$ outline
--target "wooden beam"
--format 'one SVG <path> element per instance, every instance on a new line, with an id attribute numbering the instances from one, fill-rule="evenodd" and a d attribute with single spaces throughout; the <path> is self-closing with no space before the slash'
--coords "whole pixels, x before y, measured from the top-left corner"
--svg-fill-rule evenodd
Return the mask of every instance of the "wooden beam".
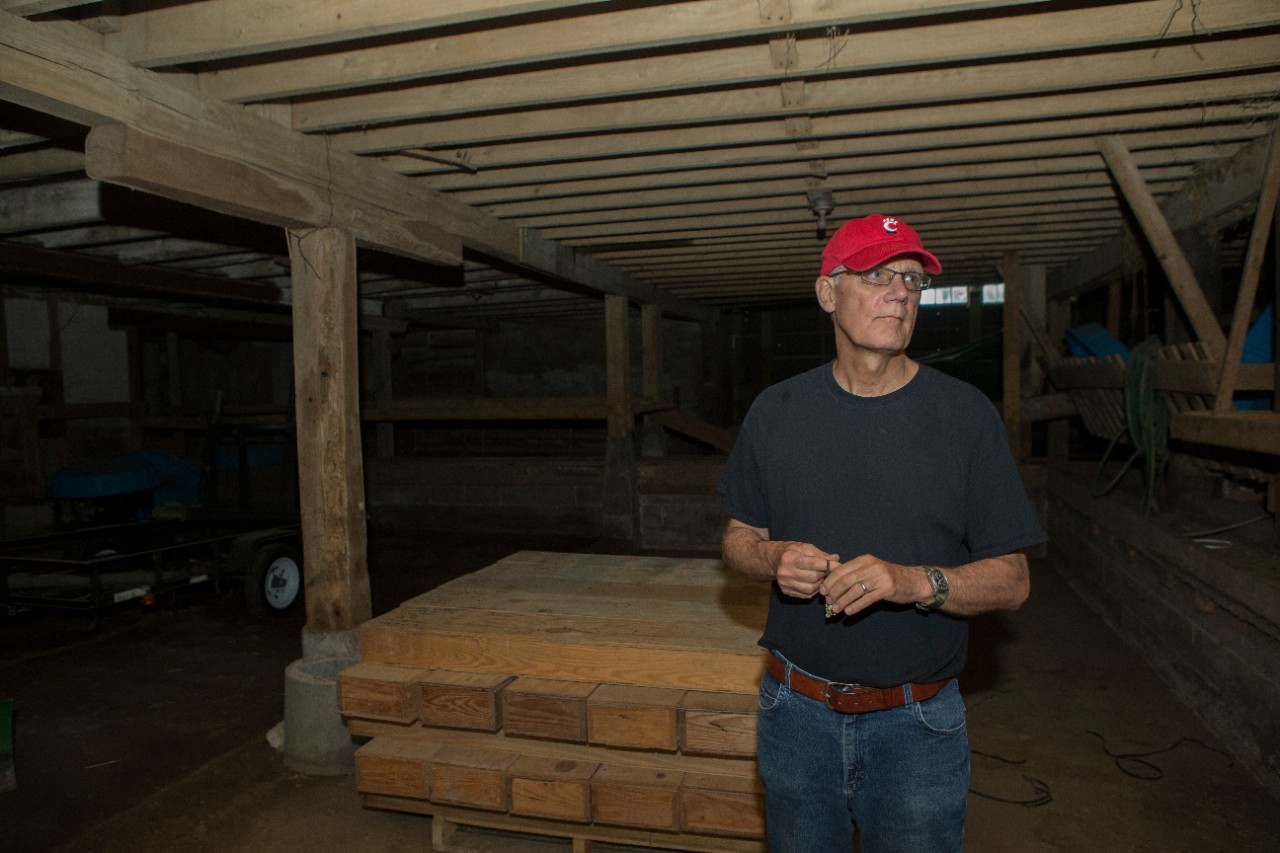
<path id="1" fill-rule="evenodd" d="M 593 397 L 511 398 L 475 398 L 378 401 L 365 404 L 360 411 L 362 419 L 369 422 L 422 421 L 564 420 L 605 420 L 607 412 L 605 396 Z"/>
<path id="2" fill-rule="evenodd" d="M 1073 398 L 1068 394 L 1063 392 L 1057 392 L 1028 398 L 1023 401 L 1023 414 L 1028 423 L 1061 419 L 1067 418 L 1079 414 Z"/>
<path id="3" fill-rule="evenodd" d="M 280 186 L 288 182 L 334 200 L 335 207 L 349 199 L 383 212 L 381 219 L 424 224 L 459 236 L 468 248 L 483 256 L 510 262 L 554 281 L 566 281 L 594 291 L 623 293 L 639 301 L 660 302 L 669 314 L 703 320 L 710 312 L 701 306 L 658 292 L 608 265 L 561 250 L 554 242 L 502 221 L 368 161 L 332 149 L 328 141 L 299 134 L 243 108 L 212 100 L 164 76 L 146 71 L 99 49 L 97 38 L 72 22 L 44 21 L 37 24 L 12 15 L 0 29 L 0 99 L 92 127 L 119 122 L 142 133 L 276 176 Z"/>
<path id="4" fill-rule="evenodd" d="M 809 161 L 792 147 L 788 153 L 771 146 L 757 146 L 755 156 L 740 163 L 728 162 L 715 168 L 697 167 L 684 156 L 660 154 L 645 158 L 629 158 L 625 165 L 616 162 L 578 161 L 534 167 L 494 168 L 472 178 L 465 189 L 445 175 L 427 178 L 435 188 L 457 188 L 457 196 L 472 204 L 510 204 L 521 199 L 520 175 L 526 175 L 546 200 L 598 195 L 601 203 L 616 195 L 658 203 L 667 202 L 662 193 L 692 192 L 691 184 L 760 182 L 768 193 L 770 184 L 796 178 L 797 165 Z M 1022 143 L 944 147 L 918 151 L 898 151 L 822 158 L 827 182 L 874 181 L 880 174 L 891 170 L 898 183 L 937 183 L 954 180 L 1079 174 L 1103 168 L 1103 161 L 1090 139 L 1067 139 Z M 1135 157 L 1143 167 L 1194 169 L 1197 163 L 1221 160 L 1225 146 L 1258 138 L 1258 130 L 1236 126 L 1216 126 L 1210 129 L 1197 129 L 1198 134 L 1216 133 L 1219 138 L 1214 144 L 1179 144 L 1173 131 L 1160 147 L 1135 152 Z M 871 149 L 870 140 L 849 140 L 847 150 Z M 625 174 L 592 176 L 591 171 L 626 170 Z"/>
<path id="5" fill-rule="evenodd" d="M 1046 363 L 1050 365 L 1062 356 L 1059 349 L 1048 336 L 1039 320 L 1031 315 L 1025 306 L 1019 305 L 1018 311 L 1046 360 Z"/>
<path id="6" fill-rule="evenodd" d="M 1151 387 L 1158 391 L 1207 396 L 1215 394 L 1218 368 L 1214 362 L 1194 361 L 1176 361 L 1157 359 L 1149 363 Z M 1050 378 L 1057 387 L 1067 389 L 1109 388 L 1120 389 L 1124 387 L 1124 364 L 1118 361 L 1104 360 L 1068 360 L 1050 368 Z M 1272 363 L 1240 365 L 1238 390 L 1272 390 L 1275 382 Z"/>
<path id="7" fill-rule="evenodd" d="M 1264 35 L 1190 45 L 1168 45 L 1155 52 L 1149 47 L 1107 53 L 1108 62 L 1099 62 L 1096 55 L 1056 56 L 982 64 L 958 68 L 927 68 L 876 75 L 873 82 L 863 75 L 823 80 L 807 87 L 805 102 L 780 107 L 777 83 L 703 93 L 695 92 L 573 102 L 549 101 L 544 108 L 523 113 L 518 129 L 500 109 L 491 117 L 469 115 L 459 120 L 428 97 L 408 99 L 374 113 L 374 101 L 341 113 L 324 109 L 322 100 L 295 114 L 295 128 L 309 130 L 361 129 L 369 124 L 431 119 L 429 129 L 405 127 L 382 134 L 377 150 L 442 149 L 458 129 L 470 141 L 617 133 L 621 130 L 668 130 L 686 125 L 769 122 L 824 113 L 860 115 L 864 121 L 855 125 L 865 133 L 865 117 L 909 107 L 914 111 L 962 101 L 983 101 L 994 99 L 1025 99 L 1022 111 L 1042 116 L 1047 113 L 1034 105 L 1037 97 L 1097 89 L 1134 87 L 1185 80 L 1184 90 L 1195 92 L 1200 77 L 1216 74 L 1247 73 L 1268 65 L 1280 49 L 1280 36 Z M 759 127 L 741 128 L 759 141 Z M 450 109 L 462 112 L 466 105 L 458 103 Z"/>
<path id="8" fill-rule="evenodd" d="M 292 271 L 294 350 L 300 501 L 306 584 L 307 630 L 320 633 L 349 631 L 372 617 L 367 564 L 367 539 L 359 412 L 357 314 L 355 293 L 356 247 L 352 234 L 333 228 L 291 230 L 288 234 Z"/>
<path id="9" fill-rule="evenodd" d="M 727 52 L 727 68 L 717 64 L 718 55 L 702 61 L 699 54 L 682 55 L 677 63 L 669 57 L 602 63 L 597 73 L 566 75 L 561 71 L 542 70 L 457 81 L 447 86 L 394 87 L 394 91 L 305 100 L 294 104 L 294 128 L 313 132 L 425 119 L 439 119 L 473 110 L 496 113 L 545 103 L 549 121 L 575 111 L 588 115 L 613 115 L 613 126 L 691 123 L 707 119 L 743 120 L 779 114 L 778 82 L 787 78 L 771 67 L 759 45 Z M 1242 71 L 1265 65 L 1264 49 L 1274 56 L 1280 40 L 1257 30 L 1240 34 L 1239 39 L 1163 45 L 1157 53 L 1145 45 L 1107 53 L 1108 62 L 1098 62 L 1096 53 L 1016 55 L 1007 61 L 974 61 L 972 43 L 991 44 L 979 36 L 951 39 L 956 51 L 920 33 L 922 51 L 956 59 L 958 67 L 913 64 L 894 68 L 891 57 L 862 70 L 876 70 L 875 86 L 845 65 L 840 76 L 814 74 L 816 81 L 789 80 L 804 97 L 783 102 L 783 112 L 796 115 L 849 109 L 849 103 L 869 109 L 994 97 L 1023 97 L 1085 87 L 1123 86 L 1217 72 Z M 832 61 L 830 39 L 815 39 L 803 60 L 806 68 L 821 68 Z M 882 32 L 859 37 L 848 34 L 850 56 L 873 55 Z M 737 83 L 741 87 L 708 95 L 701 91 L 708 78 Z M 541 125 L 544 120 L 535 111 L 519 130 L 528 134 L 527 124 Z M 597 107 L 562 106 L 584 101 Z M 975 30 L 990 34 L 989 22 Z M 1062 32 L 1053 39 L 1062 48 Z M 666 122 L 658 120 L 659 111 L 667 114 Z M 1085 19 L 1099 11 L 1090 8 Z"/>
<path id="10" fill-rule="evenodd" d="M 108 309 L 108 328 L 163 330 L 171 334 L 189 337 L 235 339 L 282 342 L 291 340 L 292 334 L 287 318 L 282 318 L 277 322 L 257 318 L 249 320 L 187 315 L 165 312 L 113 307 Z"/>
<path id="11" fill-rule="evenodd" d="M 0 268 L 10 280 L 18 279 L 44 286 L 64 286 L 94 292 L 127 295 L 141 295 L 181 302 L 208 302 L 232 305 L 273 305 L 281 302 L 280 290 L 274 286 L 198 274 L 157 266 L 120 264 L 112 260 L 81 254 L 35 248 L 10 242 L 0 242 Z"/>
<path id="12" fill-rule="evenodd" d="M 109 40 L 108 49 L 140 66 L 155 67 L 323 45 L 336 42 L 446 27 L 597 4 L 606 0 L 435 0 L 426 4 L 412 0 L 308 0 L 282 14 L 280 9 L 254 0 L 222 0 L 213 4 L 162 5 L 124 17 L 118 37 Z"/>
<path id="13" fill-rule="evenodd" d="M 630 385 L 630 357 L 628 303 L 626 297 L 610 295 L 606 297 L 604 327 L 606 338 L 607 427 L 609 436 L 630 436 L 633 430 Z"/>
<path id="14" fill-rule="evenodd" d="M 1197 336 L 1215 357 L 1221 356 L 1226 341 L 1220 326 L 1208 304 L 1189 264 L 1159 205 L 1123 142 L 1115 136 L 1097 137 L 1098 146 L 1111 172 L 1139 222 Z"/>
<path id="15" fill-rule="evenodd" d="M 1280 189 L 1280 132 L 1273 130 L 1270 154 L 1255 213 L 1245 260 L 1241 274 L 1241 281 L 1229 333 L 1221 363 L 1213 411 L 1222 413 L 1233 409 L 1233 399 L 1243 346 L 1258 286 Z"/>
<path id="16" fill-rule="evenodd" d="M 1198 123 L 1246 122 L 1259 111 L 1263 119 L 1280 112 L 1280 106 L 1266 102 L 1266 94 L 1274 90 L 1274 73 L 1243 73 L 1238 76 L 1194 81 L 1158 82 L 1112 90 L 1060 93 L 983 103 L 984 124 L 972 127 L 972 103 L 917 105 L 910 110 L 844 111 L 812 117 L 812 135 L 806 142 L 815 157 L 876 153 L 881 146 L 866 134 L 866 120 L 875 119 L 876 127 L 901 136 L 905 147 L 950 147 L 958 145 L 1036 140 L 1182 127 Z M 413 123 L 353 131 L 334 138 L 335 147 L 358 153 L 384 153 L 424 147 L 444 154 L 465 146 L 466 162 L 482 176 L 492 169 L 516 165 L 555 167 L 560 161 L 661 154 L 696 159 L 701 148 L 720 147 L 729 158 L 741 148 L 744 158 L 765 144 L 795 155 L 795 139 L 787 133 L 785 123 L 772 120 L 709 124 L 705 126 L 619 125 L 587 135 L 565 136 L 553 134 L 545 141 L 512 132 L 509 124 L 482 116 L 469 116 L 417 124 Z M 567 129 L 587 131 L 600 123 L 565 115 Z M 1189 88 L 1206 103 L 1185 107 Z"/>
<path id="17" fill-rule="evenodd" d="M 99 0 L 0 0 L 0 9 L 16 15 L 27 16 L 57 11 L 78 6 L 86 5 Z"/>
<path id="18" fill-rule="evenodd" d="M 662 358 L 661 337 L 661 324 L 662 316 L 660 306 L 649 304 L 641 305 L 643 377 L 642 393 L 645 398 L 657 400 L 662 398 L 661 375 Z"/>
<path id="19" fill-rule="evenodd" d="M 84 159 L 83 152 L 58 148 L 42 148 L 31 151 L 5 155 L 0 160 L 0 182 L 10 182 L 45 179 L 82 172 L 84 167 Z"/>
<path id="20" fill-rule="evenodd" d="M 82 179 L 19 186 L 0 190 L 0 235 L 95 224 L 103 220 L 99 187 L 94 182 Z"/>
<path id="21" fill-rule="evenodd" d="M 670 52 L 692 43 L 760 41 L 763 36 L 823 32 L 831 26 L 875 36 L 868 24 L 957 11 L 956 0 L 863 0 L 855 6 L 835 7 L 827 0 L 789 0 L 786 16 L 744 13 L 741 0 L 699 0 L 695 2 L 628 8 L 615 6 L 586 14 L 502 25 L 500 36 L 489 27 L 439 35 L 431 40 L 431 50 L 405 50 L 401 44 L 357 47 L 261 65 L 247 65 L 202 75 L 201 87 L 213 97 L 230 101 L 275 99 L 442 76 L 472 77 L 493 76 L 510 66 L 521 68 L 562 62 L 567 58 L 601 60 L 619 54 Z M 1007 7 L 1012 0 L 962 3 L 969 10 Z M 920 41 L 934 51 L 947 42 L 929 32 Z M 504 47 L 499 58 L 490 47 L 493 38 L 501 37 Z M 240 38 L 261 38 L 257 29 L 242 28 Z M 1106 20 L 1113 38 L 1122 38 L 1114 19 Z M 970 22 L 970 28 L 990 27 L 989 20 Z M 1133 33 L 1133 38 L 1151 35 L 1148 29 Z M 845 52 L 857 53 L 857 46 L 851 44 Z M 972 38 L 952 41 L 975 42 Z"/>
<path id="22" fill-rule="evenodd" d="M 1272 455 L 1280 457 L 1280 412 L 1237 412 L 1219 413 L 1208 411 L 1173 413 L 1170 424 L 1170 438 L 1213 446 L 1226 447 Z"/>
<path id="23" fill-rule="evenodd" d="M 635 449 L 633 444 L 634 414 L 630 384 L 630 329 L 628 300 L 624 295 L 608 294 L 604 301 L 605 361 L 606 387 L 606 432 L 605 463 L 602 481 L 602 504 L 601 525 L 606 537 L 628 542 L 633 541 L 639 529 L 639 505 L 636 483 Z"/>
<path id="24" fill-rule="evenodd" d="M 1268 158 L 1270 137 L 1269 133 L 1243 145 L 1224 162 L 1198 171 L 1196 177 L 1171 195 L 1162 198 L 1160 207 L 1171 229 L 1179 232 L 1218 217 L 1229 217 L 1232 213 L 1253 202 L 1262 183 Z M 1091 288 L 1112 277 L 1122 275 L 1122 259 L 1127 255 L 1124 236 L 1117 236 L 1086 254 L 1075 259 L 1068 269 L 1060 270 L 1049 296 L 1055 298 L 1064 298 Z M 1275 116 L 1270 116 L 1267 131 L 1274 129 Z"/>
<path id="25" fill-rule="evenodd" d="M 736 439 L 735 433 L 721 427 L 696 418 L 674 409 L 669 409 L 649 415 L 655 423 L 665 428 L 688 436 L 725 453 L 730 452 Z"/>
<path id="26" fill-rule="evenodd" d="M 95 127 L 86 139 L 85 170 L 94 179 L 127 186 L 230 215 L 288 228 L 327 225 L 351 230 L 359 244 L 432 263 L 457 266 L 462 260 L 461 238 L 426 223 L 398 221 L 389 211 L 377 208 L 358 199 L 340 198 L 329 192 L 236 159 L 209 154 L 190 145 L 173 143 L 119 123 Z"/>
<path id="27" fill-rule="evenodd" d="M 1007 251 L 1002 259 L 1001 270 L 1005 286 L 1005 298 L 1002 310 L 1002 389 L 1002 414 L 1011 449 L 1017 459 L 1023 457 L 1022 373 L 1021 368 L 1023 350 L 1020 315 L 1027 285 L 1025 274 L 1017 255 Z"/>

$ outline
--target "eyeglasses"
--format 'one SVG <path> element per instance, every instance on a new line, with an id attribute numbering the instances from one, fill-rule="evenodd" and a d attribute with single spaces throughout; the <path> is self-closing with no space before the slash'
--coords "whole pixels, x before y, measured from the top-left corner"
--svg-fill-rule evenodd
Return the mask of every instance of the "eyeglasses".
<path id="1" fill-rule="evenodd" d="M 886 267 L 878 267 L 873 269 L 856 272 L 859 278 L 864 282 L 876 287 L 886 287 L 892 284 L 895 276 L 900 276 L 906 289 L 912 292 L 916 292 L 929 288 L 932 281 L 931 277 L 913 270 L 901 271 Z M 845 268 L 838 268 L 829 273 L 833 277 L 846 273 L 855 272 Z"/>

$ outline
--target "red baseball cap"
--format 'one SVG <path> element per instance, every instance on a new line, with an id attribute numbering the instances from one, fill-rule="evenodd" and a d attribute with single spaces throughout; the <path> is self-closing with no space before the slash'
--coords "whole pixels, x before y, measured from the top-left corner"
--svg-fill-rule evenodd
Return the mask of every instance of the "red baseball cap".
<path id="1" fill-rule="evenodd" d="M 926 273 L 936 275 L 942 273 L 942 265 L 936 257 L 925 249 L 916 231 L 900 219 L 878 215 L 871 215 L 863 218 L 848 221 L 834 233 L 822 252 L 822 275 L 828 275 L 840 265 L 857 272 L 872 269 L 892 258 L 902 255 L 913 255 L 919 258 Z"/>

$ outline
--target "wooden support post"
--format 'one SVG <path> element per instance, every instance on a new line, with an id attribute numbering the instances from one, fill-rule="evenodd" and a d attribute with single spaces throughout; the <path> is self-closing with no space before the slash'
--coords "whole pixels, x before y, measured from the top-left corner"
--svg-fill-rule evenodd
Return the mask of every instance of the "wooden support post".
<path id="1" fill-rule="evenodd" d="M 180 344 L 179 336 L 173 332 L 168 332 L 165 337 L 166 347 L 166 361 L 167 373 L 166 377 L 167 403 L 166 414 L 178 414 L 182 411 L 183 403 Z"/>
<path id="2" fill-rule="evenodd" d="M 1046 301 L 1046 271 L 1044 265 L 1034 265 L 1024 268 L 1023 278 L 1025 286 L 1018 303 L 1019 311 L 1032 335 L 1030 340 L 1024 338 L 1023 348 L 1024 356 L 1028 354 L 1031 340 L 1044 352 L 1044 360 L 1026 359 L 1027 371 L 1024 375 L 1022 388 L 1024 397 L 1041 393 L 1046 379 L 1046 369 L 1056 358 L 1056 352 L 1047 339 L 1044 330 L 1047 310 Z"/>
<path id="3" fill-rule="evenodd" d="M 0 293 L 0 387 L 11 385 L 9 373 L 9 351 L 6 312 L 5 307 L 6 301 Z"/>
<path id="4" fill-rule="evenodd" d="M 1055 351 L 1061 355 L 1065 332 L 1070 322 L 1070 303 L 1064 299 L 1049 300 L 1047 308 L 1047 336 L 1049 345 L 1053 347 Z M 1064 418 L 1049 421 L 1047 425 L 1047 456 L 1052 459 L 1065 460 L 1069 459 L 1070 427 L 1068 420 Z"/>
<path id="5" fill-rule="evenodd" d="M 773 312 L 768 310 L 757 313 L 759 325 L 759 345 L 757 354 L 759 367 L 759 385 L 761 389 L 766 388 L 773 384 L 774 320 Z"/>
<path id="6" fill-rule="evenodd" d="M 126 337 L 128 380 L 128 399 L 131 411 L 130 420 L 131 441 L 134 448 L 141 448 L 143 444 L 143 435 L 142 422 L 145 415 L 145 403 L 142 380 L 140 332 L 136 327 L 125 330 Z"/>
<path id="7" fill-rule="evenodd" d="M 350 631 L 371 617 L 371 604 L 367 566 L 367 540 L 358 397 L 358 357 L 355 241 L 350 231 L 332 228 L 288 230 L 289 251 L 292 264 L 292 309 L 300 499 L 306 585 L 307 630 L 316 633 Z"/>
<path id="8" fill-rule="evenodd" d="M 1225 346 L 1224 335 L 1206 300 L 1187 259 L 1156 200 L 1147 185 L 1130 153 L 1118 137 L 1101 135 L 1096 141 L 1107 165 L 1152 247 L 1196 335 L 1214 357 L 1219 358 Z"/>
<path id="9" fill-rule="evenodd" d="M 978 341 L 982 336 L 982 324 L 983 304 L 981 288 L 974 288 L 969 292 L 966 304 L 966 314 L 968 334 L 968 341 Z"/>
<path id="10" fill-rule="evenodd" d="M 641 306 L 642 356 L 642 395 L 647 401 L 662 401 L 661 368 L 662 360 L 661 331 L 662 309 L 656 303 L 647 303 Z M 666 452 L 666 431 L 647 414 L 643 420 L 641 439 L 641 452 L 643 456 L 650 457 L 664 456 Z"/>
<path id="11" fill-rule="evenodd" d="M 372 377 L 372 399 L 385 405 L 393 400 L 392 388 L 390 329 L 378 328 L 372 331 L 371 365 Z M 381 422 L 376 425 L 376 453 L 379 458 L 390 458 L 395 456 L 394 434 L 395 425 L 389 422 Z"/>
<path id="12" fill-rule="evenodd" d="M 1233 397 L 1239 365 L 1252 307 L 1256 295 L 1277 200 L 1280 195 L 1280 138 L 1273 132 L 1272 145 L 1255 215 L 1241 276 L 1240 286 L 1226 345 L 1220 361 L 1217 388 L 1214 404 L 1214 412 L 1227 412 L 1233 408 Z"/>
<path id="13" fill-rule="evenodd" d="M 45 300 L 49 335 L 49 381 L 44 390 L 44 403 L 61 404 L 65 402 L 65 376 L 62 339 L 62 322 L 58 303 L 52 296 Z"/>
<path id="14" fill-rule="evenodd" d="M 1108 286 L 1108 298 L 1105 321 L 1106 329 L 1117 341 L 1123 338 L 1121 326 L 1123 279 L 1118 278 L 1111 281 Z"/>
<path id="15" fill-rule="evenodd" d="M 1026 282 L 1018 257 L 1014 252 L 1005 252 L 1001 268 L 1004 284 L 1005 299 L 1003 309 L 1002 414 L 1011 449 L 1016 459 L 1022 459 L 1024 443 L 1022 417 L 1022 336 L 1021 301 L 1025 295 Z"/>
<path id="16" fill-rule="evenodd" d="M 607 294 L 605 298 L 607 436 L 603 491 L 602 527 L 605 537 L 631 543 L 636 538 L 638 519 L 635 455 L 633 445 L 633 419 L 630 386 L 630 358 L 628 300 L 625 295 Z"/>
<path id="17" fill-rule="evenodd" d="M 710 379 L 710 408 L 716 421 L 720 423 L 730 423 L 733 413 L 733 369 L 731 317 L 723 312 L 717 312 L 712 320 L 702 325 L 702 341 L 706 374 Z"/>
<path id="18" fill-rule="evenodd" d="M 658 400 L 662 399 L 661 382 L 661 366 L 662 362 L 661 339 L 661 327 L 662 311 L 660 305 L 648 303 L 641 307 L 643 357 L 643 396 L 650 400 Z"/>

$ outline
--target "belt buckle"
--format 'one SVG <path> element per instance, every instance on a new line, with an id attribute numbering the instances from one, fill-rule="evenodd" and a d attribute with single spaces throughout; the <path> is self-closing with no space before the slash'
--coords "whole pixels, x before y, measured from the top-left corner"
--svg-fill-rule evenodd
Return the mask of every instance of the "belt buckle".
<path id="1" fill-rule="evenodd" d="M 827 682 L 824 687 L 823 692 L 823 698 L 824 702 L 829 709 L 842 713 L 846 713 L 837 708 L 833 703 L 833 693 L 837 696 L 852 696 L 867 690 L 868 689 L 855 684 L 838 682 Z"/>

